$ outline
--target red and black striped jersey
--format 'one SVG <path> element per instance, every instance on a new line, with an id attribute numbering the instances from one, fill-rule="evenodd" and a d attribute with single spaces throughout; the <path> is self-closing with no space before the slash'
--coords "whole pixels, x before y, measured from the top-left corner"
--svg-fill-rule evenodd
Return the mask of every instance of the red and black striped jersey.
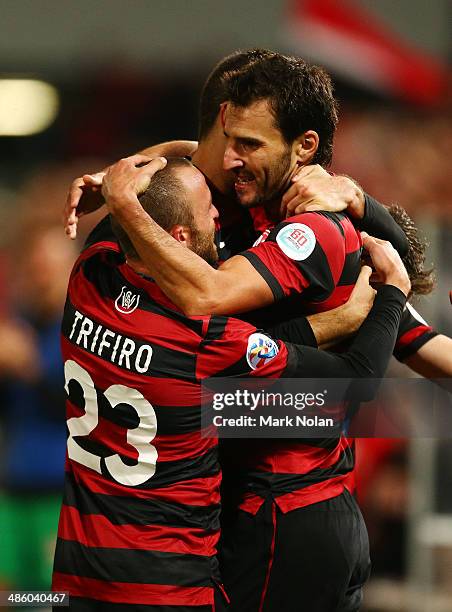
<path id="1" fill-rule="evenodd" d="M 403 361 L 419 350 L 424 344 L 439 334 L 419 315 L 419 314 L 408 302 L 402 316 L 399 331 L 394 351 L 394 355 L 399 361 Z"/>
<path id="2" fill-rule="evenodd" d="M 221 440 L 222 466 L 224 470 L 223 505 L 235 504 L 245 511 L 255 515 L 267 497 L 272 497 L 283 513 L 340 495 L 345 488 L 349 488 L 350 476 L 354 467 L 354 442 L 342 436 L 341 438 L 317 439 L 306 439 L 227 440 Z"/>
<path id="3" fill-rule="evenodd" d="M 217 439 L 202 428 L 201 380 L 212 376 L 239 375 L 280 377 L 287 364 L 287 347 L 280 342 L 273 357 L 251 364 L 247 358 L 249 339 L 257 330 L 243 321 L 221 316 L 185 317 L 166 297 L 151 279 L 140 276 L 128 266 L 115 243 L 103 242 L 89 246 L 76 262 L 70 279 L 62 327 L 62 351 L 64 359 L 68 438 L 64 496 L 59 525 L 52 588 L 72 595 L 114 603 L 179 606 L 212 605 L 214 583 L 218 578 L 216 548 L 219 535 L 220 479 Z"/>
<path id="4" fill-rule="evenodd" d="M 360 271 L 362 242 L 359 233 L 345 214 L 317 213 L 296 214 L 273 228 L 267 228 L 254 247 L 242 253 L 263 277 L 274 293 L 275 305 L 246 315 L 255 325 L 265 326 L 303 314 L 328 310 L 345 302 L 349 297 Z M 230 452 L 231 444 L 227 441 L 222 442 L 222 451 L 226 468 L 225 491 L 230 491 L 235 484 L 241 491 L 239 502 L 242 509 L 253 513 L 257 512 L 266 496 L 272 495 L 281 511 L 285 512 L 342 494 L 354 465 L 353 443 L 344 437 L 332 439 L 276 440 L 254 440 L 246 444 L 234 443 L 234 451 Z M 265 214 L 252 216 L 261 229 L 268 225 Z"/>
<path id="5" fill-rule="evenodd" d="M 326 212 L 310 212 L 291 217 L 273 228 L 265 230 L 261 237 L 252 248 L 242 253 L 267 282 L 274 295 L 275 305 L 259 313 L 258 322 L 267 325 L 273 320 L 289 319 L 304 314 L 329 310 L 346 302 L 349 297 L 360 271 L 362 241 L 359 233 L 346 215 Z M 276 303 L 284 299 L 284 308 Z"/>

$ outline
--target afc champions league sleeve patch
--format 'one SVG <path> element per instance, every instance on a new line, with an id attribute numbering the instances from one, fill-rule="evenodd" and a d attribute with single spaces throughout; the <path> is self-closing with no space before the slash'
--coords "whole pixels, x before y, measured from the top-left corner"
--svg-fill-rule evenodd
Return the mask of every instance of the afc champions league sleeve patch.
<path id="1" fill-rule="evenodd" d="M 300 261 L 304 260 L 310 256 L 314 249 L 316 244 L 316 238 L 312 229 L 305 224 L 297 223 L 292 223 L 283 227 L 278 233 L 276 237 L 276 242 L 284 253 L 291 259 L 296 261 Z"/>
<path id="2" fill-rule="evenodd" d="M 249 335 L 246 356 L 247 362 L 251 369 L 255 370 L 271 360 L 278 354 L 279 350 L 275 341 L 263 333 L 256 332 Z"/>

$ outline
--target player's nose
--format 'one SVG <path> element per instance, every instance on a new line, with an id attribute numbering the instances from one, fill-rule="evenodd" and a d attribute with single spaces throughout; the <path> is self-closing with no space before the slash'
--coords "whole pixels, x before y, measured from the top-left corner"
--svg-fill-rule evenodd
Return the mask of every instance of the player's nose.
<path id="1" fill-rule="evenodd" d="M 216 207 L 214 206 L 212 206 L 212 217 L 215 221 L 215 222 L 217 221 L 219 217 L 219 213 Z"/>
<path id="2" fill-rule="evenodd" d="M 232 169 L 243 167 L 244 163 L 237 155 L 234 150 L 232 146 L 227 146 L 225 150 L 223 161 L 223 166 L 224 170 L 234 170 Z"/>

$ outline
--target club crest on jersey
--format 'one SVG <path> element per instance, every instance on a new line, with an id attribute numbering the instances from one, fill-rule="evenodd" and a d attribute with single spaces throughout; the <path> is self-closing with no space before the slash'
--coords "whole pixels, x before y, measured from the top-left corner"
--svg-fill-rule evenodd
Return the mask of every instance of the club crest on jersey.
<path id="1" fill-rule="evenodd" d="M 276 237 L 276 242 L 284 253 L 290 258 L 297 261 L 301 261 L 310 256 L 314 249 L 316 244 L 316 238 L 312 229 L 306 225 L 299 223 L 291 223 L 282 228 L 278 233 Z"/>
<path id="2" fill-rule="evenodd" d="M 275 357 L 278 353 L 278 347 L 276 342 L 266 335 L 257 332 L 250 335 L 248 342 L 246 357 L 249 366 L 254 370 L 258 368 Z"/>
<path id="3" fill-rule="evenodd" d="M 126 286 L 123 286 L 120 295 L 116 298 L 115 303 L 115 309 L 124 314 L 129 314 L 133 312 L 137 307 L 139 303 L 140 298 L 140 294 L 134 294 L 132 291 L 128 290 Z"/>

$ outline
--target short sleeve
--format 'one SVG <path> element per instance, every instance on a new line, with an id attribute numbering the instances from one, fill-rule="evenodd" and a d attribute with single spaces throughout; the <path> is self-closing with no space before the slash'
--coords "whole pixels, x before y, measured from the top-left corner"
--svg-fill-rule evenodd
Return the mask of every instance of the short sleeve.
<path id="1" fill-rule="evenodd" d="M 208 338 L 202 342 L 197 359 L 197 378 L 201 380 L 210 377 L 240 377 L 244 376 L 271 377 L 277 378 L 283 375 L 286 369 L 288 357 L 287 347 L 283 342 L 274 340 L 270 335 L 241 320 L 223 317 L 224 321 L 222 333 L 217 333 L 215 338 Z"/>
<path id="2" fill-rule="evenodd" d="M 261 275 L 270 287 L 276 302 L 291 295 L 309 291 L 306 297 L 311 301 L 324 301 L 332 294 L 344 268 L 346 249 L 343 229 L 337 217 L 326 213 L 304 213 L 290 218 L 273 228 L 265 241 L 240 254 L 245 257 Z"/>
<path id="3" fill-rule="evenodd" d="M 395 347 L 394 350 L 394 355 L 399 361 L 403 361 L 419 350 L 423 345 L 438 334 L 419 314 L 408 302 L 403 312 Z"/>

